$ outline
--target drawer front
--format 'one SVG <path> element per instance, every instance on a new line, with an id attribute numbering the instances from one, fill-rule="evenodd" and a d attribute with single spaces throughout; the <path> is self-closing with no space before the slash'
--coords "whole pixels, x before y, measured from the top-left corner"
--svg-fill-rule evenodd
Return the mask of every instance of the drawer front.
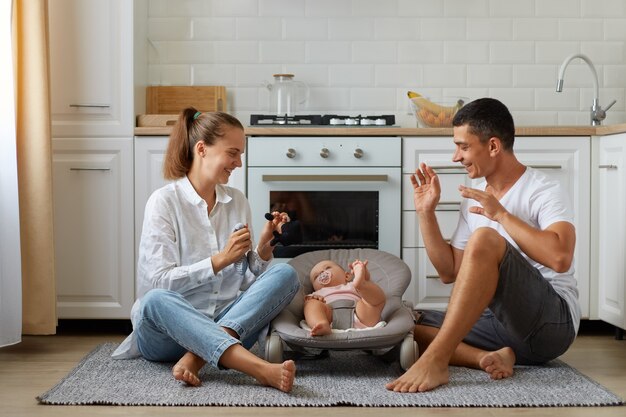
<path id="1" fill-rule="evenodd" d="M 441 282 L 435 269 L 430 262 L 424 248 L 403 248 L 402 253 L 402 257 L 404 261 L 410 268 L 412 275 L 411 283 L 405 292 L 404 298 L 413 302 L 416 309 L 428 309 L 445 310 L 447 306 L 453 286 L 452 284 L 445 284 Z"/>
<path id="2" fill-rule="evenodd" d="M 402 247 L 408 247 L 413 248 L 418 247 L 422 248 L 425 247 L 421 232 L 420 231 L 418 218 L 415 211 L 403 211 L 402 218 L 403 236 Z M 459 213 L 458 210 L 446 211 L 441 211 L 439 210 L 435 212 L 439 225 L 440 229 L 444 238 L 449 241 L 457 225 Z"/>

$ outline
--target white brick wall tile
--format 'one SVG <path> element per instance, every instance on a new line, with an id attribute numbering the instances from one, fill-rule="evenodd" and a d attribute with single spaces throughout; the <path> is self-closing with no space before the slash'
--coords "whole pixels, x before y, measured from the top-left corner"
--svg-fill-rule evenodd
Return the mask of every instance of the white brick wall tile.
<path id="1" fill-rule="evenodd" d="M 467 40 L 509 40 L 513 39 L 512 19 L 504 18 L 469 18 L 467 21 Z"/>
<path id="2" fill-rule="evenodd" d="M 312 111 L 334 113 L 346 112 L 350 107 L 350 88 L 328 88 L 316 87 L 310 89 L 310 96 L 306 108 Z"/>
<path id="3" fill-rule="evenodd" d="M 189 17 L 206 15 L 210 12 L 211 5 L 209 2 L 202 0 L 179 0 L 175 1 L 161 0 L 150 0 L 148 7 L 148 12 L 150 17 Z"/>
<path id="4" fill-rule="evenodd" d="M 444 8 L 444 0 L 398 0 L 398 16 L 442 16 Z"/>
<path id="5" fill-rule="evenodd" d="M 211 0 L 211 12 L 213 16 L 224 16 L 228 17 L 247 16 L 259 16 L 259 9 L 258 0 Z M 166 0 L 169 2 L 176 3 L 171 0 Z"/>
<path id="6" fill-rule="evenodd" d="M 469 65 L 467 71 L 467 85 L 473 87 L 507 87 L 512 85 L 512 65 Z"/>
<path id="7" fill-rule="evenodd" d="M 236 36 L 237 40 L 281 40 L 283 31 L 282 22 L 280 18 L 255 18 L 241 17 L 236 19 Z"/>
<path id="8" fill-rule="evenodd" d="M 294 79 L 300 81 L 307 83 L 310 86 L 329 86 L 329 72 L 328 65 L 312 64 L 289 64 L 284 66 L 286 72 L 295 74 Z"/>
<path id="9" fill-rule="evenodd" d="M 554 86 L 556 89 L 556 82 L 558 74 L 558 65 L 515 65 L 513 68 L 513 87 L 521 88 L 544 87 L 549 87 Z"/>
<path id="10" fill-rule="evenodd" d="M 617 18 L 620 17 L 626 17 L 626 3 L 622 0 L 604 0 L 600 1 L 594 0 L 582 0 L 582 17 L 606 17 L 608 16 Z"/>
<path id="11" fill-rule="evenodd" d="M 467 85 L 467 67 L 464 65 L 425 65 L 423 71 L 423 85 L 429 87 L 463 87 Z"/>
<path id="12" fill-rule="evenodd" d="M 446 17 L 482 17 L 490 15 L 489 4 L 489 0 L 444 0 L 444 8 L 443 15 Z"/>
<path id="13" fill-rule="evenodd" d="M 375 72 L 375 86 L 385 87 L 406 86 L 406 90 L 415 85 L 423 85 L 422 76 L 423 71 L 421 65 L 388 64 L 384 65 L 376 65 Z"/>
<path id="14" fill-rule="evenodd" d="M 535 89 L 535 109 L 564 111 L 565 110 L 580 110 L 580 95 L 578 89 L 564 89 L 562 92 L 558 93 L 553 89 L 537 88 L 539 89 Z"/>
<path id="15" fill-rule="evenodd" d="M 296 41 L 261 41 L 259 45 L 260 53 L 260 61 L 263 63 L 302 63 L 305 59 L 305 46 L 304 42 Z"/>
<path id="16" fill-rule="evenodd" d="M 235 70 L 235 65 L 231 64 L 198 64 L 192 66 L 192 85 L 223 85 L 228 87 L 232 87 L 236 85 Z"/>
<path id="17" fill-rule="evenodd" d="M 495 98 L 503 102 L 507 107 L 519 110 L 534 110 L 534 92 L 530 89 L 508 88 L 490 88 L 488 94 L 489 97 Z"/>
<path id="18" fill-rule="evenodd" d="M 604 40 L 611 40 L 622 41 L 626 40 L 626 19 L 604 19 Z"/>
<path id="19" fill-rule="evenodd" d="M 508 63 L 523 64 L 533 63 L 535 54 L 534 42 L 523 41 L 511 42 L 506 41 L 504 42 L 497 41 L 490 43 L 490 47 L 489 54 L 491 63 L 502 64 Z"/>
<path id="20" fill-rule="evenodd" d="M 551 40 L 558 39 L 559 27 L 557 18 L 517 18 L 513 20 L 513 39 L 518 40 Z"/>
<path id="21" fill-rule="evenodd" d="M 161 85 L 165 86 L 176 85 L 191 85 L 191 70 L 189 65 L 151 65 L 148 70 L 148 85 Z"/>
<path id="22" fill-rule="evenodd" d="M 375 111 L 378 113 L 386 109 L 394 108 L 395 104 L 395 89 L 385 88 L 353 88 L 350 90 L 351 110 L 359 111 L 363 110 L 371 112 Z"/>
<path id="23" fill-rule="evenodd" d="M 468 88 L 465 87 L 461 88 L 442 88 L 442 97 L 448 98 L 452 97 L 457 99 L 460 98 L 464 100 L 466 104 L 476 99 L 489 96 L 489 89 L 485 87 L 481 88 Z"/>
<path id="24" fill-rule="evenodd" d="M 306 42 L 305 48 L 306 50 L 306 63 L 348 63 L 352 61 L 351 52 L 351 46 L 350 42 L 319 42 L 316 41 L 312 42 Z"/>
<path id="25" fill-rule="evenodd" d="M 540 113 L 534 112 L 518 111 L 510 109 L 516 126 L 552 126 L 557 124 L 558 120 L 558 113 L 555 111 L 545 111 Z"/>
<path id="26" fill-rule="evenodd" d="M 466 19 L 456 18 L 437 19 L 433 18 L 421 19 L 420 40 L 438 40 L 442 39 L 444 33 L 445 35 L 445 40 L 465 40 L 466 36 Z"/>
<path id="27" fill-rule="evenodd" d="M 461 64 L 483 63 L 489 61 L 489 45 L 487 42 L 479 41 L 459 42 L 453 41 L 448 41 L 444 43 L 444 63 Z"/>
<path id="28" fill-rule="evenodd" d="M 490 0 L 489 5 L 490 15 L 496 17 L 528 17 L 534 15 L 534 1 L 526 0 Z"/>
<path id="29" fill-rule="evenodd" d="M 284 35 L 286 40 L 328 40 L 328 20 L 320 18 L 286 18 L 284 21 Z"/>
<path id="30" fill-rule="evenodd" d="M 590 114 L 588 113 L 569 111 L 558 112 L 558 125 L 590 125 Z"/>
<path id="31" fill-rule="evenodd" d="M 578 53 L 580 52 L 580 45 L 578 42 L 554 41 L 538 41 L 535 45 L 535 53 L 536 51 L 535 62 L 538 64 L 546 64 L 551 63 L 560 65 L 565 58 L 571 54 Z"/>
<path id="32" fill-rule="evenodd" d="M 308 17 L 343 17 L 350 16 L 352 12 L 351 0 L 305 0 L 305 15 Z"/>
<path id="33" fill-rule="evenodd" d="M 594 40 L 599 40 L 603 39 L 603 21 L 600 19 L 559 19 L 559 39 L 567 41 Z"/>
<path id="34" fill-rule="evenodd" d="M 304 16 L 305 4 L 305 0 L 259 0 L 259 16 L 278 16 L 282 17 L 289 16 Z"/>
<path id="35" fill-rule="evenodd" d="M 210 63 L 214 57 L 214 50 L 213 45 L 207 42 L 182 41 L 180 42 L 164 42 L 166 54 L 164 62 L 176 64 Z"/>
<path id="36" fill-rule="evenodd" d="M 273 81 L 273 74 L 279 73 L 283 72 L 282 66 L 278 64 L 237 64 L 234 70 L 236 87 L 253 87 L 257 88 Z"/>
<path id="37" fill-rule="evenodd" d="M 153 18 L 148 23 L 148 38 L 154 41 L 179 41 L 191 39 L 191 23 L 189 18 Z"/>
<path id="38" fill-rule="evenodd" d="M 397 50 L 395 42 L 361 42 L 357 41 L 352 44 L 352 58 L 354 63 L 390 63 L 397 62 Z"/>
<path id="39" fill-rule="evenodd" d="M 329 40 L 333 41 L 354 40 L 367 40 L 374 39 L 374 19 L 370 18 L 331 18 L 328 23 L 328 28 Z"/>
<path id="40" fill-rule="evenodd" d="M 619 64 L 624 62 L 624 42 L 605 41 L 603 42 L 581 42 L 581 53 L 586 54 L 591 59 L 594 64 Z"/>
<path id="41" fill-rule="evenodd" d="M 208 40 L 212 41 L 221 40 L 235 40 L 235 18 L 193 18 L 191 22 L 192 28 L 192 38 L 195 40 Z"/>
<path id="42" fill-rule="evenodd" d="M 352 16 L 396 16 L 398 8 L 397 4 L 397 0 L 354 0 L 352 3 Z"/>
<path id="43" fill-rule="evenodd" d="M 417 39 L 420 32 L 420 20 L 413 18 L 376 18 L 374 22 L 375 26 L 374 33 L 374 38 L 377 40 L 395 40 L 399 41 L 409 39 Z"/>
<path id="44" fill-rule="evenodd" d="M 250 111 L 257 113 L 262 113 L 269 112 L 269 102 L 259 102 L 258 88 L 238 88 L 236 89 L 227 89 L 228 95 L 228 103 L 229 107 L 236 108 L 239 110 Z M 249 118 L 245 119 L 239 119 L 244 125 L 249 122 Z"/>
<path id="45" fill-rule="evenodd" d="M 329 65 L 329 86 L 372 86 L 374 83 L 374 69 L 372 65 Z"/>
<path id="46" fill-rule="evenodd" d="M 219 41 L 217 42 L 213 42 L 214 50 L 214 63 L 240 63 L 259 62 L 260 50 L 259 43 L 252 41 Z"/>
<path id="47" fill-rule="evenodd" d="M 603 69 L 604 82 L 603 84 L 608 87 L 622 87 L 626 86 L 626 65 L 615 65 L 613 66 L 605 66 Z"/>
<path id="48" fill-rule="evenodd" d="M 535 15 L 538 17 L 552 17 L 556 18 L 571 17 L 579 17 L 581 14 L 581 5 L 580 7 L 581 0 L 537 0 L 535 3 Z"/>
<path id="49" fill-rule="evenodd" d="M 399 42 L 398 49 L 398 63 L 419 63 L 423 64 L 434 63 L 443 63 L 443 57 L 444 47 L 442 41 L 426 41 L 422 42 Z"/>

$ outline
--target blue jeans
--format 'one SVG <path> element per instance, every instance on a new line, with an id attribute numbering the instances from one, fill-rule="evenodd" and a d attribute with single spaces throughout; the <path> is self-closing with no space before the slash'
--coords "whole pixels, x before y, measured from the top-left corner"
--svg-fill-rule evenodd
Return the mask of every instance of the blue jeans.
<path id="1" fill-rule="evenodd" d="M 289 264 L 276 264 L 259 276 L 256 281 L 231 304 L 214 319 L 208 317 L 194 307 L 179 293 L 162 289 L 152 289 L 144 295 L 141 305 L 141 316 L 134 329 L 137 335 L 138 349 L 146 359 L 153 361 L 178 361 L 188 350 L 207 361 L 212 366 L 218 369 L 220 356 L 234 344 L 241 343 L 248 349 L 255 343 L 260 333 L 270 322 L 293 298 L 300 288 L 296 271 Z M 238 335 L 239 339 L 230 336 L 223 328 L 233 329 Z"/>

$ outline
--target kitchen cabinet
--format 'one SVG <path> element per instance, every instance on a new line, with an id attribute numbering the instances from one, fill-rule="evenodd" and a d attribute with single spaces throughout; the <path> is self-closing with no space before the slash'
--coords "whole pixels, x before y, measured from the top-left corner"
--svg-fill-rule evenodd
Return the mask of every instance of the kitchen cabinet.
<path id="1" fill-rule="evenodd" d="M 48 4 L 49 24 L 50 70 L 52 129 L 53 137 L 132 136 L 134 127 L 133 76 L 133 2 L 122 0 L 50 0 Z"/>
<path id="2" fill-rule="evenodd" d="M 621 329 L 626 329 L 626 223 L 624 215 L 626 208 L 626 134 L 621 134 L 594 138 L 593 183 L 592 207 L 594 223 L 592 240 L 594 249 L 592 253 L 592 269 L 597 277 L 598 285 L 598 314 L 599 318 Z"/>
<path id="3" fill-rule="evenodd" d="M 53 158 L 53 188 L 55 255 L 55 272 L 57 284 L 57 306 L 59 318 L 102 319 L 128 319 L 134 299 L 133 213 L 133 158 L 133 147 L 132 138 L 56 138 L 52 140 Z"/>
<path id="4" fill-rule="evenodd" d="M 470 180 L 463 169 L 451 161 L 454 150 L 452 139 L 443 137 L 433 138 L 414 137 L 416 138 L 404 138 L 403 153 L 403 234 L 402 255 L 414 274 L 412 282 L 404 297 L 413 301 L 417 308 L 428 309 L 445 309 L 452 286 L 441 283 L 434 268 L 429 261 L 421 238 L 413 205 L 411 184 L 409 176 L 422 161 L 435 168 L 439 175 L 442 189 L 441 199 L 436 212 L 444 238 L 449 239 L 456 226 L 461 199 L 457 189 L 458 184 L 471 186 L 481 180 Z M 574 221 L 577 231 L 577 243 L 575 253 L 575 276 L 578 282 L 579 296 L 583 317 L 588 318 L 590 314 L 589 244 L 590 236 L 590 212 L 589 208 L 590 188 L 590 137 L 517 137 L 514 148 L 518 159 L 525 164 L 541 170 L 560 181 L 568 191 L 573 204 L 575 215 Z"/>

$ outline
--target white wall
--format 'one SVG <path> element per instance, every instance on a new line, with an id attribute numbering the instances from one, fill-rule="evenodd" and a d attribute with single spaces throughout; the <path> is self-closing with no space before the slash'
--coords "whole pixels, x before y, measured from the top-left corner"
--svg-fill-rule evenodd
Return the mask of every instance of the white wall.
<path id="1" fill-rule="evenodd" d="M 585 53 L 594 62 L 599 76 L 600 102 L 604 107 L 615 98 L 618 102 L 608 113 L 605 124 L 626 123 L 625 100 L 626 78 L 626 0 L 148 0 L 148 82 L 152 85 L 226 85 L 229 93 L 229 109 L 246 123 L 250 113 L 268 113 L 268 91 L 260 85 L 275 73 L 294 72 L 297 78 L 311 85 L 311 96 L 303 113 L 396 114 L 399 125 L 414 126 L 416 122 L 407 113 L 406 90 L 411 89 L 435 98 L 461 96 L 472 99 L 484 96 L 496 97 L 504 101 L 512 111 L 518 125 L 587 125 L 593 96 L 591 72 L 581 60 L 575 60 L 567 69 L 563 93 L 555 93 L 558 68 L 565 57 L 572 53 Z"/>

